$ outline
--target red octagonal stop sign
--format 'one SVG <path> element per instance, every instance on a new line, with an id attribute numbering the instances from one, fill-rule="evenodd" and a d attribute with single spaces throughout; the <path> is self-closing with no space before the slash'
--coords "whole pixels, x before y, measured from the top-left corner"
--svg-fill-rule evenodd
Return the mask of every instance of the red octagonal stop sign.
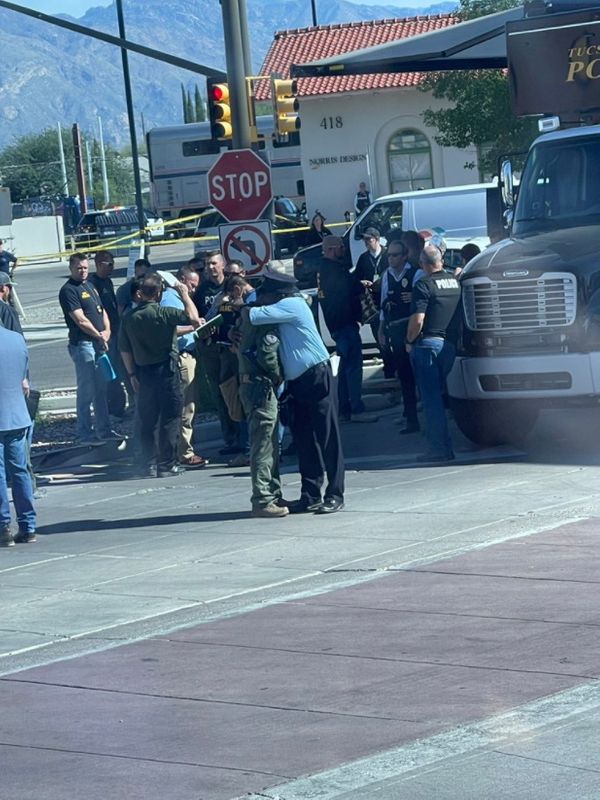
<path id="1" fill-rule="evenodd" d="M 230 222 L 255 220 L 260 217 L 272 198 L 271 172 L 267 164 L 253 151 L 249 149 L 225 151 L 208 171 L 208 190 L 210 203 Z"/>

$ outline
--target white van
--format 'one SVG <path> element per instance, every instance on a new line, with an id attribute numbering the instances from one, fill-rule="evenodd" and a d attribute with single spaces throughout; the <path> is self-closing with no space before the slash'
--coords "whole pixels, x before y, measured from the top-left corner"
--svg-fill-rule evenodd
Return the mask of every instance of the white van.
<path id="1" fill-rule="evenodd" d="M 483 239 L 489 245 L 488 224 L 488 212 L 490 203 L 498 203 L 498 188 L 493 184 L 470 185 L 409 192 L 380 197 L 359 216 L 350 230 L 349 246 L 354 266 L 365 248 L 362 236 L 367 227 L 377 228 L 385 239 L 392 230 L 430 230 L 434 228 L 443 229 L 444 239 L 464 243 Z"/>
<path id="2" fill-rule="evenodd" d="M 365 230 L 370 227 L 378 229 L 384 242 L 393 230 L 424 230 L 441 229 L 450 251 L 447 257 L 451 260 L 462 246 L 470 242 L 477 244 L 481 250 L 489 244 L 489 224 L 497 225 L 500 218 L 500 199 L 498 187 L 490 183 L 450 187 L 393 194 L 378 198 L 362 213 L 343 235 L 354 266 L 365 249 L 362 237 Z M 321 245 L 314 245 L 299 251 L 294 258 L 294 273 L 302 289 L 316 286 L 316 274 L 321 255 Z M 451 262 L 447 266 L 456 266 Z"/>

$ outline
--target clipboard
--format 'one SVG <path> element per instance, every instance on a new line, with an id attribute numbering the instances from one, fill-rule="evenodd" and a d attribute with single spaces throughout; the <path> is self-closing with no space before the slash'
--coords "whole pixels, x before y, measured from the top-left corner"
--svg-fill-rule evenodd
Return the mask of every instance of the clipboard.
<path id="1" fill-rule="evenodd" d="M 194 333 L 195 337 L 199 339 L 203 339 L 207 338 L 212 335 L 212 331 L 224 323 L 223 316 L 219 314 L 212 318 L 203 325 L 196 329 Z"/>

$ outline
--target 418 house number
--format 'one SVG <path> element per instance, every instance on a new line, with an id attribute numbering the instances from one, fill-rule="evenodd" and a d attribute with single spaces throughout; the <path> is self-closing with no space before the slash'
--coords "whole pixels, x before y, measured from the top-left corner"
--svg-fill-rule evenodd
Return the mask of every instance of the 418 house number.
<path id="1" fill-rule="evenodd" d="M 337 128 L 338 129 L 343 127 L 343 120 L 342 116 L 329 116 L 327 117 L 323 117 L 319 125 L 321 127 L 325 129 L 325 130 Z"/>

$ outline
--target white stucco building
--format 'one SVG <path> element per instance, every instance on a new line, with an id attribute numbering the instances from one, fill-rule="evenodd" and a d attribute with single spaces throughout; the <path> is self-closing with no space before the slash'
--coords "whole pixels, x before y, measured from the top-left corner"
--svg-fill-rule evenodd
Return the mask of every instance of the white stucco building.
<path id="1" fill-rule="evenodd" d="M 474 183 L 478 181 L 477 151 L 442 147 L 435 142 L 435 130 L 424 125 L 422 114 L 427 108 L 442 108 L 444 104 L 419 88 L 423 75 L 416 73 L 313 78 L 298 79 L 301 124 L 302 164 L 308 215 L 319 209 L 330 222 L 343 221 L 345 211 L 353 211 L 353 199 L 361 180 L 366 183 L 374 197 L 394 192 Z M 450 14 L 306 28 L 277 33 L 260 74 L 276 74 L 287 78 L 291 64 L 303 63 L 448 26 L 458 21 Z M 262 97 L 268 96 L 265 83 Z"/>

